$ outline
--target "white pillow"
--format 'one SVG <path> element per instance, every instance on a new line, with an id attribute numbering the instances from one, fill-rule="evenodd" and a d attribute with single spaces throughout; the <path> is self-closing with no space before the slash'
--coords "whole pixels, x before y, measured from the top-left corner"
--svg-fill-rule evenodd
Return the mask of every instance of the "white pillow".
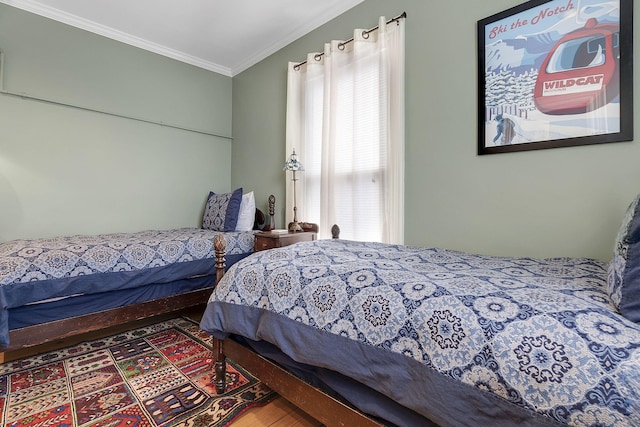
<path id="1" fill-rule="evenodd" d="M 243 195 L 242 198 L 239 211 L 238 220 L 236 226 L 235 231 L 250 231 L 253 229 L 255 218 L 255 200 L 253 191 Z"/>

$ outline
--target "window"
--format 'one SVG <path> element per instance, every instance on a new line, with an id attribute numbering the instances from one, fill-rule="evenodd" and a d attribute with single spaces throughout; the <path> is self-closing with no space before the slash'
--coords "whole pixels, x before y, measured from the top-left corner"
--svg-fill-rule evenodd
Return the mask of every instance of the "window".
<path id="1" fill-rule="evenodd" d="M 310 54 L 306 64 L 289 64 L 287 131 L 287 153 L 295 148 L 306 169 L 297 184 L 298 216 L 300 220 L 321 224 L 321 237 L 328 237 L 331 224 L 336 223 L 341 227 L 341 237 L 346 239 L 403 243 L 404 211 L 404 19 L 387 24 L 382 17 L 378 31 L 355 30 L 353 42 L 345 43 L 334 41 L 326 46 L 323 54 Z M 293 212 L 290 205 L 286 212 Z"/>

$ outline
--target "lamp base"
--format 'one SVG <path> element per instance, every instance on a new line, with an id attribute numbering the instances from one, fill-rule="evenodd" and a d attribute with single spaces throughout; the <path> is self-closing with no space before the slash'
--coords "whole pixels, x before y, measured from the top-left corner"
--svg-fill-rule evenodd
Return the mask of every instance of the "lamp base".
<path id="1" fill-rule="evenodd" d="M 299 222 L 294 220 L 293 222 L 289 223 L 288 228 L 289 231 L 293 231 L 295 232 L 299 231 L 303 231 L 303 229 Z"/>

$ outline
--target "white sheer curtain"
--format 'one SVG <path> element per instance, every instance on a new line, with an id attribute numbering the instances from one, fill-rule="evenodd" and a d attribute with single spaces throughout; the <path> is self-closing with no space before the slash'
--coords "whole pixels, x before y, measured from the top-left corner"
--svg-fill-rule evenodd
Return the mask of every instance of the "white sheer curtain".
<path id="1" fill-rule="evenodd" d="M 320 224 L 320 238 L 330 237 L 330 226 L 335 223 L 341 227 L 341 238 L 365 241 L 378 241 L 390 243 L 404 243 L 404 17 L 387 24 L 385 17 L 380 17 L 378 29 L 370 32 L 360 29 L 355 30 L 352 42 L 333 41 L 326 44 L 323 54 L 309 53 L 305 64 L 289 63 L 288 76 L 286 147 L 285 158 L 295 149 L 306 170 L 298 176 L 296 187 L 298 220 Z M 293 215 L 291 175 L 287 173 L 287 223 Z"/>

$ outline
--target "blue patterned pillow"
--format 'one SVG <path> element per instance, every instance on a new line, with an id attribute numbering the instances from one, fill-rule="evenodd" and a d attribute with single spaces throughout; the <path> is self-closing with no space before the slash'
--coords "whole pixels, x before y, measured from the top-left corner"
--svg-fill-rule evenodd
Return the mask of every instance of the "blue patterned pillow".
<path id="1" fill-rule="evenodd" d="M 622 315 L 634 322 L 640 323 L 640 193 L 628 208 L 616 239 L 613 258 L 609 266 L 607 284 L 608 292 L 615 305 Z"/>
<path id="2" fill-rule="evenodd" d="M 239 188 L 230 193 L 218 194 L 210 192 L 205 208 L 203 217 L 202 228 L 217 231 L 226 232 L 235 230 L 238 219 L 243 189 Z"/>

